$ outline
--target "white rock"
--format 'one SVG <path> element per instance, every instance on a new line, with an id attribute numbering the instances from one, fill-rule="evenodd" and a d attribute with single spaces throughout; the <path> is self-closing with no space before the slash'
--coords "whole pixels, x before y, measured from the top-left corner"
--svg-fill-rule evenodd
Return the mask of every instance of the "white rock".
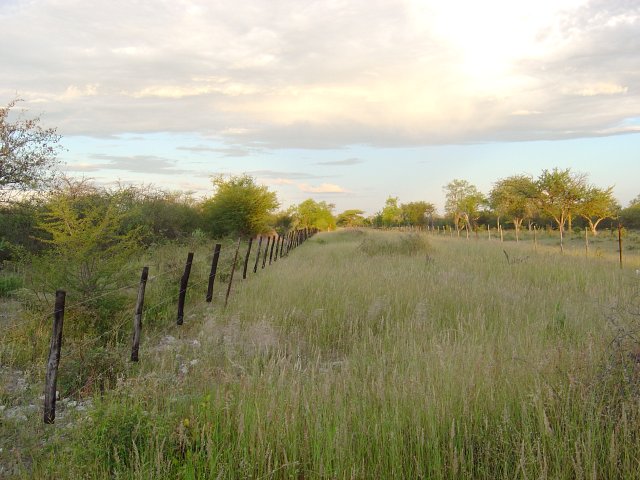
<path id="1" fill-rule="evenodd" d="M 191 366 L 197 365 L 199 362 L 199 360 L 198 359 L 194 359 L 189 362 Z"/>

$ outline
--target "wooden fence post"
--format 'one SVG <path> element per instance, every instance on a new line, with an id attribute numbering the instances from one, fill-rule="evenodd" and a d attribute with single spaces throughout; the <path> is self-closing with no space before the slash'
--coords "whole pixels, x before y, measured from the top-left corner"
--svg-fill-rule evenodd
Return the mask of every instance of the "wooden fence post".
<path id="1" fill-rule="evenodd" d="M 283 252 L 286 236 L 285 237 L 281 237 L 280 250 L 280 256 L 282 259 L 283 253 Z"/>
<path id="2" fill-rule="evenodd" d="M 246 279 L 247 270 L 252 246 L 253 238 L 250 238 L 245 258 L 243 269 L 243 279 Z"/>
<path id="3" fill-rule="evenodd" d="M 146 284 L 148 277 L 148 273 L 149 267 L 143 267 L 139 286 L 135 310 L 133 329 L 132 347 L 130 361 L 134 362 L 138 362 L 139 358 L 139 346 L 141 337 L 142 317 Z"/>
<path id="4" fill-rule="evenodd" d="M 271 265 L 272 264 L 274 248 L 276 240 L 276 236 L 273 236 L 270 252 L 269 259 L 269 265 Z"/>
<path id="5" fill-rule="evenodd" d="M 619 259 L 620 267 L 622 270 L 623 266 L 623 260 L 622 239 L 622 227 L 621 223 L 618 223 L 618 234 L 619 254 Z"/>
<path id="6" fill-rule="evenodd" d="M 266 244 L 263 256 L 262 267 L 260 268 L 264 269 L 266 264 L 266 260 L 269 252 L 269 247 L 271 239 L 271 237 L 267 237 L 267 244 Z"/>
<path id="7" fill-rule="evenodd" d="M 57 373 L 61 355 L 62 337 L 66 292 L 59 289 L 56 294 L 52 335 L 50 345 L 50 350 L 47 365 L 45 384 L 44 419 L 44 424 L 53 424 L 55 420 L 56 390 L 57 380 Z"/>
<path id="8" fill-rule="evenodd" d="M 589 246 L 588 233 L 588 229 L 589 228 L 585 227 L 585 254 L 588 258 L 589 252 Z"/>
<path id="9" fill-rule="evenodd" d="M 257 270 L 261 252 L 261 247 L 263 239 L 262 235 L 261 237 L 260 235 L 259 239 L 256 257 L 255 263 L 253 271 L 255 272 L 253 273 L 257 273 Z"/>
<path id="10" fill-rule="evenodd" d="M 225 305 L 224 303 L 225 308 L 226 308 L 232 285 L 233 279 L 234 274 L 237 260 L 241 241 L 241 237 L 239 237 L 235 253 L 231 271 L 230 275 L 229 282 L 225 298 Z"/>
<path id="11" fill-rule="evenodd" d="M 188 285 L 188 281 L 193 261 L 194 252 L 189 252 L 188 254 L 184 272 L 180 284 L 180 289 L 178 303 L 177 325 L 182 325 L 184 320 L 184 305 L 186 297 L 186 293 Z"/>
<path id="12" fill-rule="evenodd" d="M 206 302 L 212 302 L 213 296 L 213 291 L 215 279 L 217 272 L 217 267 L 219 262 L 219 258 L 221 249 L 221 244 L 216 244 L 214 248 L 214 253 L 213 257 L 209 276 L 207 292 L 206 297 Z"/>
<path id="13" fill-rule="evenodd" d="M 276 262 L 278 258 L 278 254 L 279 252 L 281 239 L 280 235 L 277 235 L 275 251 L 274 260 L 274 262 Z"/>

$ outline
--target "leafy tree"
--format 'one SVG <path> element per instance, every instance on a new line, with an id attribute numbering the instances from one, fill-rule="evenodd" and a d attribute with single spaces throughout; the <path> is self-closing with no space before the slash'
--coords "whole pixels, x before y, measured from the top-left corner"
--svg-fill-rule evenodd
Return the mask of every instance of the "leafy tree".
<path id="1" fill-rule="evenodd" d="M 400 208 L 403 221 L 406 224 L 417 226 L 424 226 L 428 224 L 430 219 L 431 221 L 436 209 L 434 204 L 423 201 L 417 201 L 405 204 L 401 204 Z"/>
<path id="2" fill-rule="evenodd" d="M 298 228 L 310 228 L 314 227 L 323 230 L 331 230 L 336 228 L 336 220 L 332 213 L 335 206 L 324 201 L 317 202 L 312 199 L 307 199 L 299 204 L 295 210 L 295 217 Z"/>
<path id="3" fill-rule="evenodd" d="M 603 189 L 592 186 L 585 191 L 584 196 L 578 207 L 578 214 L 586 220 L 593 235 L 597 235 L 597 226 L 603 219 L 615 217 L 620 210 L 620 206 L 613 196 L 613 187 Z"/>
<path id="4" fill-rule="evenodd" d="M 628 207 L 624 209 L 620 212 L 620 220 L 626 227 L 640 229 L 640 195 L 639 195 L 630 202 Z"/>
<path id="5" fill-rule="evenodd" d="M 563 234 L 565 225 L 568 221 L 571 229 L 571 219 L 578 211 L 580 203 L 584 198 L 587 190 L 586 177 L 584 174 L 577 174 L 568 169 L 561 170 L 555 167 L 552 171 L 544 169 L 536 181 L 538 193 L 536 200 L 538 207 L 552 218 L 556 223 L 560 232 L 560 241 L 561 249 L 563 249 Z"/>
<path id="6" fill-rule="evenodd" d="M 15 98 L 5 107 L 0 107 L 0 202 L 7 202 L 12 198 L 12 194 L 19 191 L 38 190 L 49 184 L 53 177 L 53 168 L 56 164 L 56 157 L 60 150 L 59 142 L 60 137 L 53 128 L 41 128 L 39 117 L 31 118 L 25 118 L 21 112 L 14 120 L 9 119 L 11 111 L 20 100 Z"/>
<path id="7" fill-rule="evenodd" d="M 357 209 L 351 209 L 343 212 L 337 216 L 336 225 L 344 227 L 353 227 L 362 226 L 366 224 L 366 219 L 363 215 L 364 211 Z"/>
<path id="8" fill-rule="evenodd" d="M 280 205 L 274 192 L 269 191 L 265 185 L 257 185 L 252 177 L 246 175 L 234 176 L 226 179 L 222 176 L 218 176 L 213 179 L 213 183 L 216 189 L 214 196 L 202 203 L 205 226 L 215 236 L 237 235 L 253 236 L 268 230 L 272 212 Z"/>
<path id="9" fill-rule="evenodd" d="M 402 221 L 402 212 L 398 204 L 398 197 L 388 197 L 385 202 L 385 206 L 381 213 L 381 221 L 383 226 L 387 227 L 400 225 Z"/>
<path id="10" fill-rule="evenodd" d="M 112 196 L 83 180 L 77 181 L 67 180 L 68 186 L 53 192 L 47 200 L 46 207 L 39 217 L 37 227 L 46 235 L 39 239 L 51 247 L 39 262 L 40 282 L 47 292 L 61 287 L 78 293 L 83 297 L 91 297 L 114 288 L 121 277 L 125 274 L 131 255 L 137 251 L 139 243 L 138 230 L 130 230 L 123 233 L 123 224 L 128 213 L 119 203 L 117 197 Z"/>
<path id="11" fill-rule="evenodd" d="M 477 187 L 465 180 L 455 179 L 445 186 L 444 190 L 446 198 L 445 211 L 452 216 L 457 230 L 458 234 L 462 224 L 467 228 L 467 232 L 480 216 L 482 208 L 486 203 L 486 199 L 484 195 L 478 191 Z"/>
<path id="12" fill-rule="evenodd" d="M 288 231 L 290 231 L 295 221 L 294 217 L 295 211 L 295 207 L 292 207 L 284 211 L 277 212 L 272 219 L 272 223 L 275 229 L 280 236 L 284 236 Z"/>
<path id="13" fill-rule="evenodd" d="M 519 240 L 519 233 L 522 223 L 525 219 L 530 218 L 535 214 L 536 207 L 535 200 L 537 193 L 536 183 L 528 176 L 522 175 L 516 175 L 497 181 L 494 186 L 489 195 L 490 203 L 498 217 L 504 216 L 508 218 L 513 222 L 516 233 L 516 239 Z"/>

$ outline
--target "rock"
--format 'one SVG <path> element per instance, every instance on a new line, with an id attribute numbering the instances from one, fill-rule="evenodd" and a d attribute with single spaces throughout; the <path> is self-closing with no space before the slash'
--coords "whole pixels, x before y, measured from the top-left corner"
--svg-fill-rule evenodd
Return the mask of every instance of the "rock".
<path id="1" fill-rule="evenodd" d="M 192 366 L 198 365 L 199 361 L 198 359 L 194 359 L 189 362 L 189 364 Z"/>

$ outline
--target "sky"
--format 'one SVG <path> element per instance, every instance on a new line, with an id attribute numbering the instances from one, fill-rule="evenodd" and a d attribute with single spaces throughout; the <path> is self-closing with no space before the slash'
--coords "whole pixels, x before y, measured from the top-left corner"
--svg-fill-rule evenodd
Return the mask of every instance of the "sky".
<path id="1" fill-rule="evenodd" d="M 624 206 L 640 192 L 640 0 L 482 0 L 208 0 L 135 1 L 125 0 L 0 0 L 0 105 L 20 96 L 29 115 L 40 115 L 43 126 L 55 126 L 63 137 L 62 167 L 69 175 L 90 177 L 100 184 L 133 183 L 211 195 L 211 176 L 248 173 L 277 193 L 283 208 L 309 198 L 335 203 L 336 213 L 354 207 L 371 214 L 381 209 L 387 196 L 398 196 L 401 203 L 423 200 L 444 206 L 443 186 L 454 179 L 466 179 L 487 194 L 495 180 L 515 174 L 537 175 L 544 169 L 558 167 L 588 173 L 592 184 L 614 187 L 614 194 Z"/>

